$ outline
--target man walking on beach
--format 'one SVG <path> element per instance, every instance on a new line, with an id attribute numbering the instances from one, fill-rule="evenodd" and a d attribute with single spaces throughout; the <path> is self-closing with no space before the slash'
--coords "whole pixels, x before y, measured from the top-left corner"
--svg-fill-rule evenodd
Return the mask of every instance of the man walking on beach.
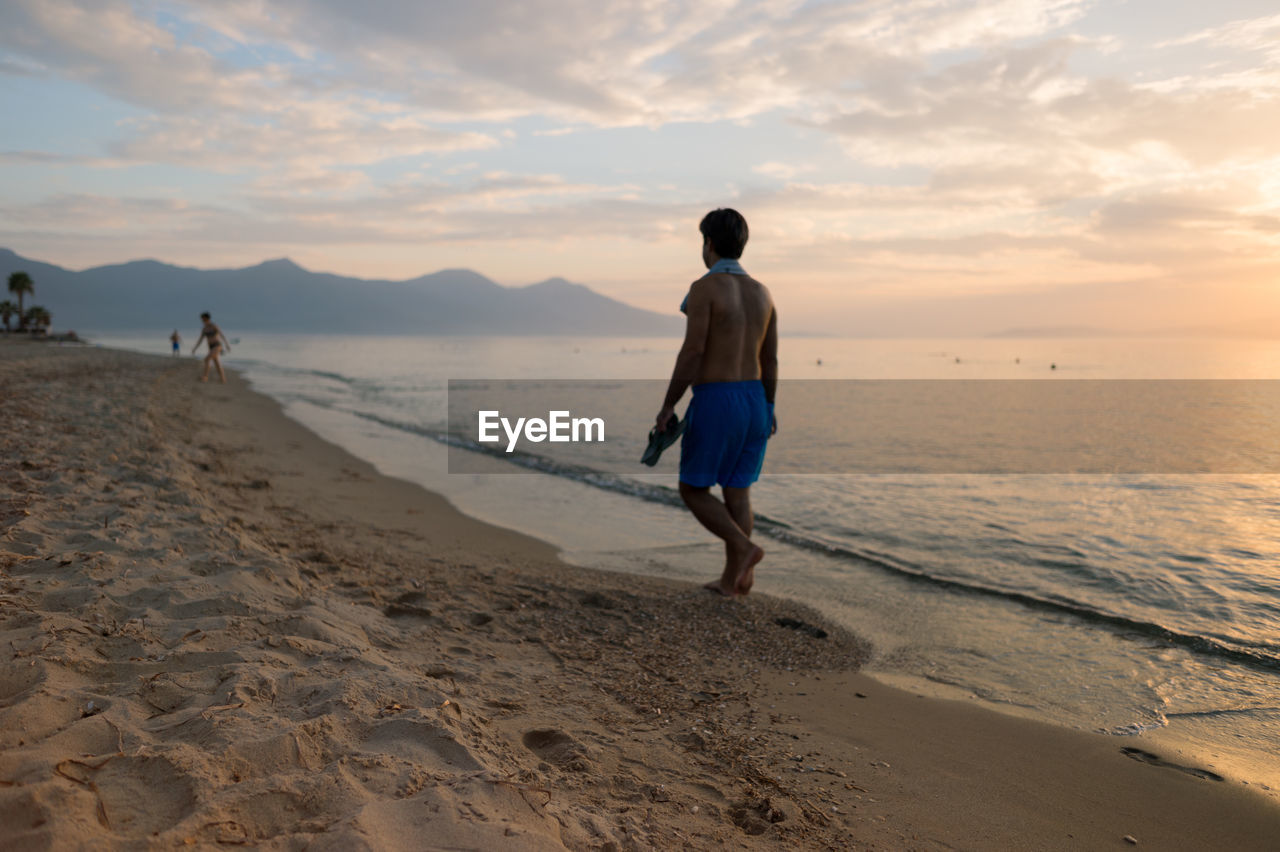
<path id="1" fill-rule="evenodd" d="M 748 488 L 757 480 L 762 467 L 767 441 L 774 429 L 773 406 L 777 380 L 777 315 L 768 288 L 748 275 L 738 262 L 748 238 L 747 222 L 737 211 L 725 208 L 709 212 L 698 226 L 703 237 L 702 258 L 709 272 L 693 283 L 681 309 L 687 314 L 686 334 L 656 426 L 664 432 L 684 391 L 692 385 L 693 396 L 687 411 L 681 451 L 679 488 L 682 499 L 701 524 L 724 541 L 726 558 L 721 577 L 704 587 L 727 596 L 748 594 L 754 581 L 754 569 L 765 553 L 749 539 L 754 528 Z M 723 503 L 709 491 L 716 483 L 722 487 Z"/>

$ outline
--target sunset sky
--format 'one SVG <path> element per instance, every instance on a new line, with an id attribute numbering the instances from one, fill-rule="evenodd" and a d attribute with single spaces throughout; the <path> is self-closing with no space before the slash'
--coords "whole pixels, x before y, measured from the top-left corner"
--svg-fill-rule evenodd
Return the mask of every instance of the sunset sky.
<path id="1" fill-rule="evenodd" d="M 0 246 L 73 269 L 146 257 L 199 267 L 243 266 L 286 255 L 309 269 L 365 277 L 406 278 L 448 267 L 468 267 L 510 286 L 560 275 L 640 306 L 670 312 L 700 268 L 697 221 L 708 208 L 733 205 L 753 227 L 743 266 L 771 286 L 792 329 L 856 332 L 871 324 L 919 332 L 1067 324 L 1135 328 L 1280 320 L 1280 19 L 1274 1 L 874 0 L 867 2 L 616 2 L 612 0 L 157 2 L 6 0 L 0 9 Z"/>

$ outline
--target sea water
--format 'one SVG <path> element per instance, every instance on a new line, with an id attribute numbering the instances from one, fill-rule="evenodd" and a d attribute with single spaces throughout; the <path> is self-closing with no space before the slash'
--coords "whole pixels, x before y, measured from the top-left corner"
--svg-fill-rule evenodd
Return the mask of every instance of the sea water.
<path id="1" fill-rule="evenodd" d="M 769 465 L 752 495 L 768 557 L 758 573 L 757 590 L 800 600 L 873 642 L 870 672 L 892 682 L 1117 737 L 1120 744 L 1167 743 L 1200 767 L 1280 790 L 1280 476 L 1273 474 L 1188 475 L 976 474 L 770 475 Z M 495 459 L 492 474 L 449 474 L 443 434 L 450 379 L 662 379 L 669 374 L 678 340 L 664 339 L 405 337 L 245 334 L 226 360 L 300 422 L 381 469 L 443 494 L 468 514 L 548 540 L 573 563 L 701 582 L 718 575 L 722 548 L 679 505 L 672 474 L 595 474 L 549 465 L 536 474 Z M 788 379 L 1133 379 L 1280 380 L 1280 341 L 1140 340 L 858 340 L 795 338 L 780 343 L 781 374 Z M 144 351 L 165 352 L 168 334 L 96 336 L 97 343 Z M 631 426 L 641 440 L 652 422 L 644 418 Z"/>

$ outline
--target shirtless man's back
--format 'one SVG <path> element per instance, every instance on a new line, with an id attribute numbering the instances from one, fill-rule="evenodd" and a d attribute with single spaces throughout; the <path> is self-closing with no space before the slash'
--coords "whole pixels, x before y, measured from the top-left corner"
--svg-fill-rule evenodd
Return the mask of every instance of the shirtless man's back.
<path id="1" fill-rule="evenodd" d="M 764 285 L 747 275 L 717 273 L 709 274 L 692 285 L 692 291 L 702 291 L 690 300 L 704 299 L 709 303 L 710 315 L 701 365 L 695 383 L 748 381 L 762 379 L 761 356 L 774 312 L 771 295 Z"/>
<path id="2" fill-rule="evenodd" d="M 747 275 L 738 261 L 747 239 L 747 223 L 736 211 L 723 209 L 710 212 L 699 225 L 704 238 L 703 259 L 710 272 L 693 283 L 682 309 L 688 315 L 686 334 L 657 425 L 664 429 L 686 387 L 694 386 L 681 450 L 680 495 L 700 522 L 725 542 L 726 561 L 720 578 L 705 587 L 728 596 L 748 593 L 754 580 L 754 568 L 765 553 L 749 539 L 753 528 L 749 489 L 759 476 L 768 439 L 773 429 L 773 404 L 777 378 L 777 322 L 772 298 L 766 286 Z M 723 503 L 709 492 L 714 484 L 722 485 Z"/>

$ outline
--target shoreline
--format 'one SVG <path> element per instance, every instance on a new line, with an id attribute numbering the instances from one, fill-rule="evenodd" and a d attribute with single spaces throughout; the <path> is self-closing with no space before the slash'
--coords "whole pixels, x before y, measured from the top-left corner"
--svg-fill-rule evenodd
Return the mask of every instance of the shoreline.
<path id="1" fill-rule="evenodd" d="M 309 403 L 284 406 L 292 419 L 374 464 L 385 475 L 406 479 L 443 495 L 464 514 L 536 537 L 563 549 L 562 559 L 572 564 L 655 577 L 693 581 L 697 563 L 715 559 L 713 543 L 684 511 L 654 506 L 607 490 L 596 492 L 597 484 L 534 476 L 495 477 L 502 487 L 456 485 L 434 468 L 443 467 L 443 459 L 409 460 L 404 455 L 416 451 L 404 432 L 357 422 L 359 414 Z M 965 682 L 913 672 L 886 666 L 903 641 L 909 648 L 914 636 L 886 632 L 886 621 L 869 607 L 828 606 L 823 589 L 803 588 L 793 582 L 780 589 L 776 580 L 796 574 L 796 560 L 787 556 L 788 543 L 767 545 L 773 568 L 758 589 L 815 608 L 831 621 L 872 639 L 875 651 L 863 671 L 882 682 L 911 692 L 979 704 L 1003 715 L 1040 720 L 1059 727 L 1112 738 L 1118 748 L 1139 745 L 1178 754 L 1183 761 L 1248 784 L 1276 798 L 1280 777 L 1262 756 L 1273 739 L 1255 726 L 1247 737 L 1231 723 L 1182 718 L 1178 710 L 1196 702 L 1187 701 L 1167 707 L 1135 703 L 1128 714 L 1116 714 L 1117 704 L 1099 702 L 1095 693 L 1065 692 L 1070 697 L 1086 696 L 1094 714 L 1053 701 L 1065 693 L 1023 690 L 1003 698 L 990 693 L 980 675 Z M 1016 612 L 987 614 L 992 625 L 1011 615 L 1022 619 L 1019 631 L 1001 628 L 1006 634 L 1026 638 L 1032 648 L 1041 638 L 1025 633 L 1038 610 L 1004 600 Z M 927 608 L 931 590 L 903 590 L 900 610 Z M 570 528 L 579 521 L 564 508 L 593 505 L 592 533 Z M 1087 622 L 1073 627 L 1074 632 L 1091 631 L 1097 640 L 1123 645 L 1120 634 Z M 1034 681 L 1054 667 L 1023 661 L 1021 674 Z M 1089 667 L 1064 658 L 1062 662 L 1085 674 L 1084 689 L 1090 690 Z M 1060 647 L 1071 648 L 1078 637 L 1058 627 Z M 673 519 L 659 514 L 682 515 L 686 529 L 672 536 Z M 1009 686 L 1007 665 L 990 683 Z M 556 510 L 548 511 L 537 502 L 538 493 L 545 493 Z M 945 623 L 950 604 L 933 614 Z M 1101 674 L 1115 677 L 1125 661 Z M 663 537 L 658 543 L 646 543 L 645 533 Z M 845 587 L 852 588 L 870 578 L 864 576 Z M 696 560 L 689 555 L 695 545 L 701 552 Z M 1136 693 L 1142 680 L 1135 676 L 1132 689 Z M 545 480 L 535 489 L 526 480 Z M 975 648 L 993 648 L 990 639 Z M 254 380 L 259 375 L 250 368 L 246 375 Z M 617 537 L 603 543 L 602 533 Z M 1130 661 L 1141 662 L 1141 650 Z"/>
<path id="2" fill-rule="evenodd" d="M 717 602 L 686 584 L 565 566 L 548 544 L 465 517 L 442 497 L 388 476 L 313 434 L 232 373 L 229 386 L 197 384 L 191 362 L 77 347 L 31 354 L 0 347 L 0 379 L 42 405 L 8 403 L 5 427 L 36 423 L 30 442 L 6 437 L 6 479 L 22 486 L 3 496 L 0 635 L 15 652 L 0 683 L 0 730 L 30 732 L 0 741 L 0 811 L 12 839 L 121 844 L 160 832 L 156 841 L 314 843 L 320 848 L 409 846 L 426 831 L 440 843 L 552 848 L 859 846 L 894 848 L 1123 846 L 1126 833 L 1143 843 L 1262 847 L 1280 828 L 1280 807 L 1236 783 L 1194 776 L 1170 753 L 1145 762 L 1120 753 L 1125 743 L 892 688 L 840 664 L 866 649 L 798 604 L 755 595 L 743 602 Z M 167 826 L 129 809 L 127 791 L 161 797 L 169 806 Z M 822 626 L 832 635 L 822 642 L 775 624 L 783 616 Z M 211 665 L 227 676 L 215 684 L 198 679 Z M 94 471 L 97 450 L 106 451 L 107 471 Z"/>

